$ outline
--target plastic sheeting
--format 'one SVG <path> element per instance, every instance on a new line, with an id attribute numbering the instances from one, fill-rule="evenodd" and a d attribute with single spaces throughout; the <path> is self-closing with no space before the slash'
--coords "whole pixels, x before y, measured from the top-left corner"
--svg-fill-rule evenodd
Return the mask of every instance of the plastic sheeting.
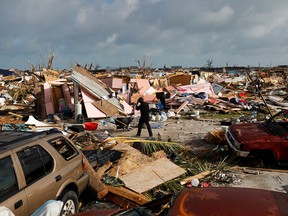
<path id="1" fill-rule="evenodd" d="M 63 202 L 58 200 L 49 200 L 46 202 L 31 215 L 32 216 L 58 216 L 60 215 L 63 204 Z"/>

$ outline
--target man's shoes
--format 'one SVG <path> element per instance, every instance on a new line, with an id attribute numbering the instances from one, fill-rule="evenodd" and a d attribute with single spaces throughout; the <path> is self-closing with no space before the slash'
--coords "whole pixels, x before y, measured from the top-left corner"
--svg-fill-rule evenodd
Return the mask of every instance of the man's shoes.
<path id="1" fill-rule="evenodd" d="M 139 136 L 141 135 L 137 134 L 132 137 L 141 137 Z"/>
<path id="2" fill-rule="evenodd" d="M 150 136 L 146 139 L 149 140 L 156 140 L 153 136 Z"/>

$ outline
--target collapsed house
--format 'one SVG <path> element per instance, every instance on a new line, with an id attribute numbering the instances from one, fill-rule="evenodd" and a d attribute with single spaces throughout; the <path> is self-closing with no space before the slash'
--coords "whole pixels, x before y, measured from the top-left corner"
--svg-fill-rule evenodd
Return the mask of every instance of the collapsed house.
<path id="1" fill-rule="evenodd" d="M 66 123 L 74 124 L 82 124 L 78 117 L 82 115 L 85 121 L 98 122 L 103 119 L 118 118 L 129 116 L 137 116 L 137 112 L 133 110 L 133 104 L 142 96 L 149 104 L 151 109 L 165 114 L 167 118 L 171 116 L 188 114 L 200 120 L 198 111 L 202 113 L 210 111 L 224 113 L 247 111 L 252 114 L 253 105 L 261 104 L 256 108 L 260 109 L 263 104 L 262 96 L 270 109 L 286 109 L 287 91 L 287 70 L 275 70 L 270 73 L 250 71 L 251 77 L 242 71 L 230 73 L 226 71 L 218 72 L 211 71 L 199 75 L 178 72 L 156 77 L 145 78 L 113 76 L 95 76 L 85 68 L 77 64 L 71 71 L 65 71 L 45 70 L 32 73 L 3 73 L 1 80 L 2 91 L 1 96 L 1 122 L 2 129 L 9 129 L 6 123 L 24 124 L 33 125 L 37 128 L 46 129 L 57 128 L 66 132 L 68 128 L 63 128 L 62 123 Z M 177 178 L 184 184 L 191 181 L 192 177 L 187 179 L 186 170 L 169 160 L 166 154 L 158 152 L 151 156 L 146 155 L 132 147 L 130 143 L 140 143 L 149 141 L 109 138 L 99 141 L 90 133 L 86 133 L 82 130 L 73 131 L 67 134 L 82 150 L 87 150 L 86 155 L 92 179 L 90 187 L 94 190 L 96 196 L 100 199 L 112 201 L 125 208 L 144 204 L 152 200 L 145 193 L 152 190 L 160 185 Z M 43 120 L 45 125 L 30 116 L 34 115 Z M 158 103 L 164 100 L 165 105 L 161 108 L 158 107 Z M 165 118 L 154 118 L 153 121 L 165 121 Z"/>

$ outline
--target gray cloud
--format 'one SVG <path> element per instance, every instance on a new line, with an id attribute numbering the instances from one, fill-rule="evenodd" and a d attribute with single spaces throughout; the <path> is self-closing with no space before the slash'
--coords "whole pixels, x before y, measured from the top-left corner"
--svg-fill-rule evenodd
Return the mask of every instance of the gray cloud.
<path id="1" fill-rule="evenodd" d="M 47 64 L 47 58 L 51 49 L 56 55 L 54 66 L 55 70 L 70 67 L 77 63 L 84 64 L 88 63 L 99 64 L 103 67 L 136 65 L 135 60 L 143 60 L 144 55 L 154 67 L 178 65 L 187 66 L 205 66 L 207 59 L 213 59 L 214 66 L 235 65 L 270 65 L 287 64 L 287 47 L 288 2 L 284 0 L 256 0 L 252 1 L 220 0 L 207 1 L 193 0 L 145 0 L 64 0 L 60 1 L 52 0 L 10 0 L 1 3 L 0 14 L 0 68 L 11 68 L 28 69 L 28 62 L 35 64 Z"/>

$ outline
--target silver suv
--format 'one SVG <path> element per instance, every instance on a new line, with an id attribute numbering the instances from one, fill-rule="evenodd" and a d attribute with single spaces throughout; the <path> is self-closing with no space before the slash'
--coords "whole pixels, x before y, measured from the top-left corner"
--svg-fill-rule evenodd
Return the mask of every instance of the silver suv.
<path id="1" fill-rule="evenodd" d="M 83 155 L 77 149 L 72 142 L 61 133 L 56 131 L 51 130 L 47 132 L 30 132 L 8 131 L 0 131 L 0 206 L 4 206 L 10 209 L 16 216 L 21 215 L 21 216 L 30 215 L 48 200 L 62 200 L 64 204 L 62 211 L 62 215 L 72 214 L 78 212 L 79 206 L 78 197 L 87 187 L 89 179 L 88 175 L 85 170 L 85 163 Z"/>

